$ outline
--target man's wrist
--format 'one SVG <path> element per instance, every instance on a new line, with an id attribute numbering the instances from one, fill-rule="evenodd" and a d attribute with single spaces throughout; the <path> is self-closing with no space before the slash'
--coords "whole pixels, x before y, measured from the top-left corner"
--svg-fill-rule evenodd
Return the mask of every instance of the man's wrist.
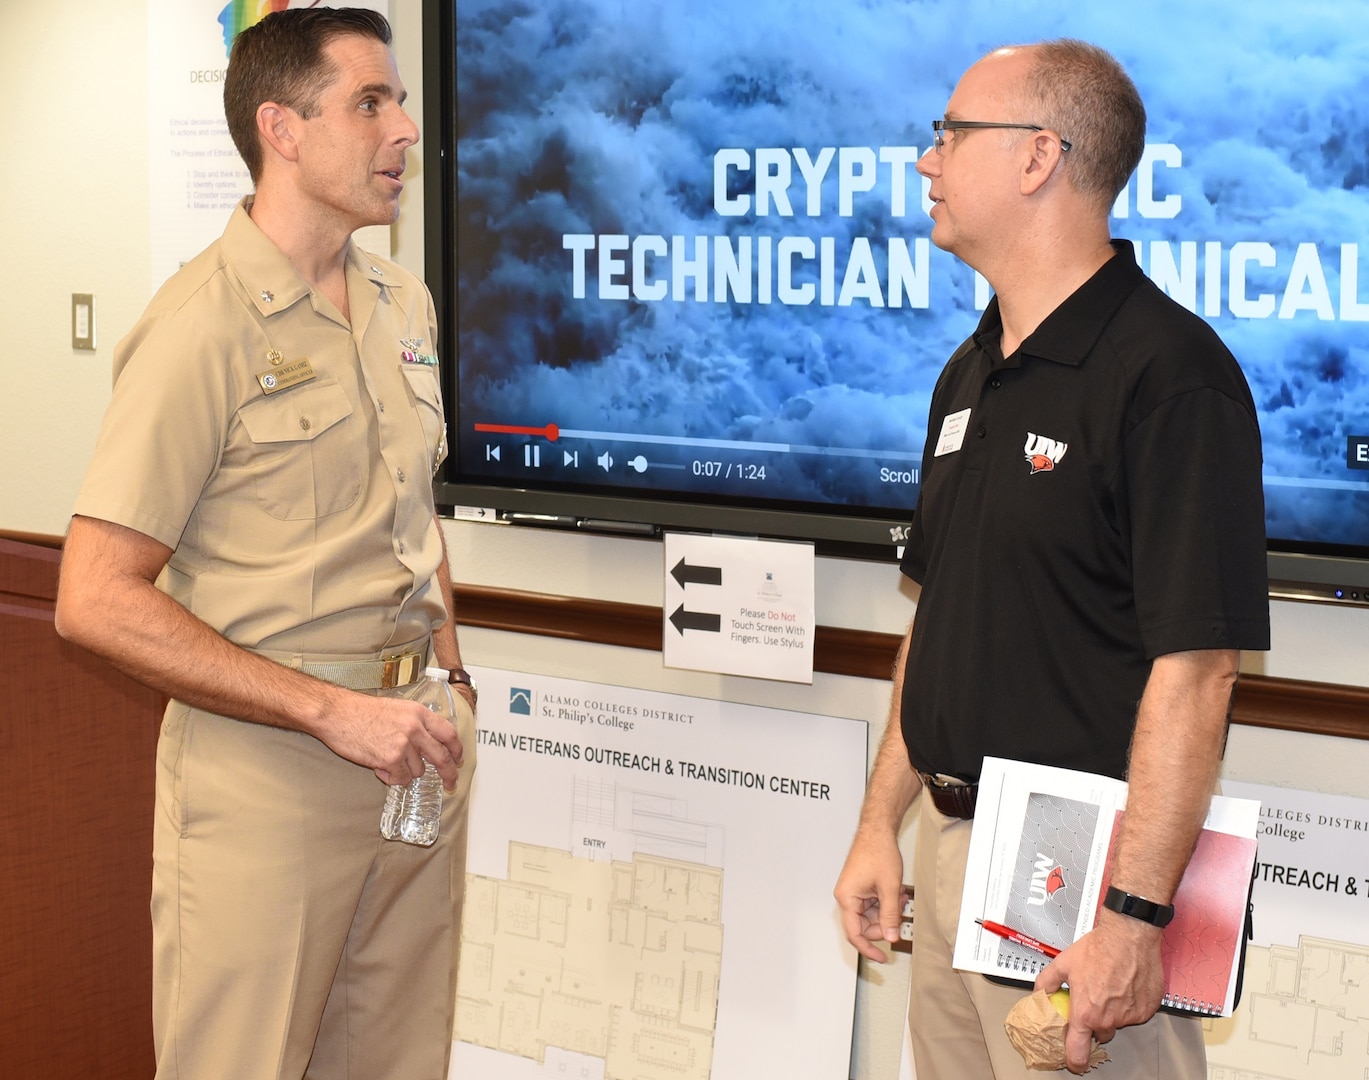
<path id="1" fill-rule="evenodd" d="M 464 689 L 470 699 L 472 706 L 476 705 L 478 698 L 478 690 L 472 675 L 460 666 L 455 666 L 449 669 L 449 683 L 459 690 Z"/>
<path id="2" fill-rule="evenodd" d="M 1161 929 L 1167 926 L 1174 916 L 1174 909 L 1172 905 L 1157 902 L 1110 885 L 1106 891 L 1103 902 L 1105 908 L 1136 921 Z"/>

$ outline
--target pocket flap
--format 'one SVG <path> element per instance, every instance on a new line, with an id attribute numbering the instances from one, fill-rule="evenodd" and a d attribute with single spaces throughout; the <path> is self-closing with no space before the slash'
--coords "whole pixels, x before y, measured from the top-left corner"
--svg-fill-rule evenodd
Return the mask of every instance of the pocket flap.
<path id="1" fill-rule="evenodd" d="M 351 414 L 353 410 L 344 390 L 335 380 L 299 387 L 249 403 L 240 410 L 238 416 L 252 440 L 257 443 L 268 443 L 311 440 Z"/>
<path id="2" fill-rule="evenodd" d="M 440 412 L 442 407 L 437 368 L 431 365 L 401 364 L 401 369 L 417 401 L 424 402 Z"/>

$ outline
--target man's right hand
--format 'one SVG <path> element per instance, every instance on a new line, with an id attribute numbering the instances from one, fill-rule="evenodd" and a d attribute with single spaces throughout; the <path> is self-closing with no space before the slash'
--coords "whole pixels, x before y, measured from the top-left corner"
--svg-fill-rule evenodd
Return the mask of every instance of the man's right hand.
<path id="1" fill-rule="evenodd" d="M 893 943 L 898 941 L 901 920 L 903 859 L 895 836 L 891 831 L 863 826 L 856 835 L 834 891 L 847 938 L 862 956 L 879 964 L 886 961 L 887 955 L 875 942 Z"/>
<path id="2" fill-rule="evenodd" d="M 425 760 L 432 762 L 449 789 L 456 785 L 463 749 L 452 721 L 417 702 L 358 693 L 328 684 L 234 645 L 154 585 L 172 550 L 149 536 L 113 523 L 79 516 L 72 519 L 65 546 L 55 616 L 58 633 L 107 660 L 142 683 L 184 703 L 222 715 L 311 734 L 343 758 L 370 769 L 386 784 L 405 784 L 423 773 Z"/>
<path id="3" fill-rule="evenodd" d="M 449 791 L 455 788 L 463 755 L 463 747 L 453 720 L 414 701 L 341 691 L 313 734 L 341 757 L 372 769 L 378 778 L 388 785 L 405 785 L 423 773 L 425 761 L 433 764 Z"/>

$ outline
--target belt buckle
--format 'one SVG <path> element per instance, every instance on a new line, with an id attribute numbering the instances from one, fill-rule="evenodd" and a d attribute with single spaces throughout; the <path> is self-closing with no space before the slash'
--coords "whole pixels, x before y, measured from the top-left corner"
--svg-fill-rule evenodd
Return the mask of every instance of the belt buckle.
<path id="1" fill-rule="evenodd" d="M 421 655 L 417 653 L 407 653 L 399 656 L 387 659 L 382 662 L 380 689 L 391 689 L 411 683 Z"/>

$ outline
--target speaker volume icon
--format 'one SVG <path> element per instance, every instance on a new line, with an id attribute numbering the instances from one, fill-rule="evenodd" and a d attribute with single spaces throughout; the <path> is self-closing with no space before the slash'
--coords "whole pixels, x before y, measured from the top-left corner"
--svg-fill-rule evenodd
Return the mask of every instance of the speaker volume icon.
<path id="1" fill-rule="evenodd" d="M 604 471 L 608 472 L 614 463 L 612 458 L 608 452 L 605 452 L 597 458 L 597 463 Z"/>

